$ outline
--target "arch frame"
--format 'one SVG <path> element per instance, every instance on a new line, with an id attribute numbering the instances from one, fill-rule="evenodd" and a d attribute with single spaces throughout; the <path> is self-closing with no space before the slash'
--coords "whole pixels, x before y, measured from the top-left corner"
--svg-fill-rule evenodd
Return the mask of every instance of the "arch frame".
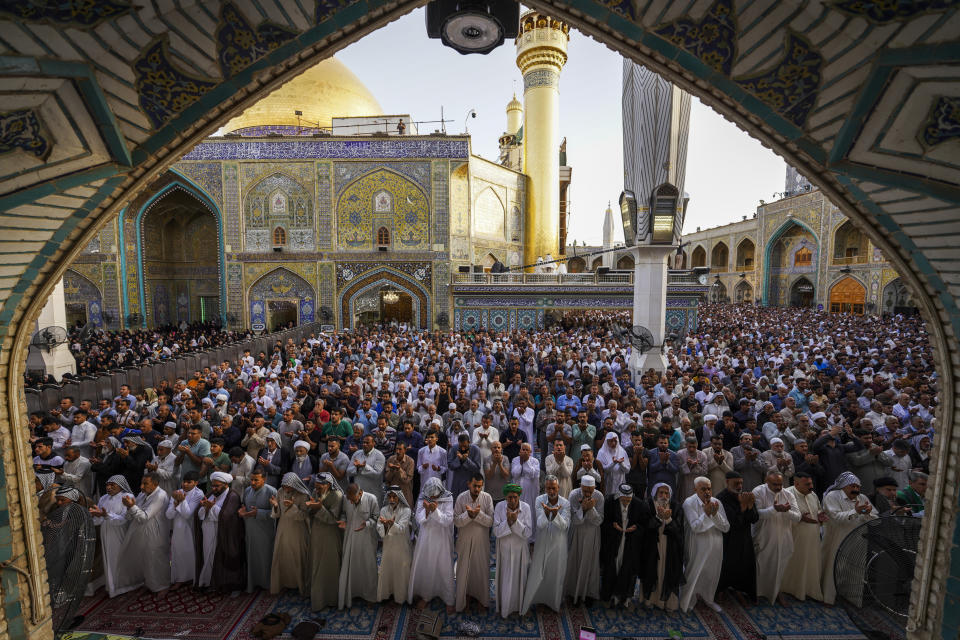
<path id="1" fill-rule="evenodd" d="M 430 292 L 414 279 L 399 270 L 386 266 L 380 266 L 362 274 L 339 292 L 337 298 L 340 311 L 341 329 L 354 329 L 354 310 L 356 298 L 376 287 L 387 285 L 400 289 L 411 296 L 417 311 L 416 323 L 418 328 L 425 329 L 431 328 L 433 307 Z"/>
<path id="2" fill-rule="evenodd" d="M 226 295 L 224 222 L 222 212 L 219 207 L 205 191 L 190 179 L 177 172 L 172 172 L 177 176 L 143 203 L 134 216 L 134 229 L 136 240 L 136 257 L 139 266 L 137 275 L 142 322 L 142 328 L 147 328 L 144 257 L 143 250 L 143 220 L 146 215 L 162 198 L 179 189 L 197 199 L 214 217 L 217 229 L 217 263 L 219 306 L 221 326 L 227 327 L 226 313 L 227 299 Z M 126 256 L 122 253 L 121 260 L 122 282 L 126 282 Z M 122 323 L 126 327 L 126 296 L 120 295 L 124 309 Z M 121 237 L 120 246 L 124 245 Z"/>
<path id="3" fill-rule="evenodd" d="M 818 273 L 820 269 L 820 260 L 822 253 L 819 236 L 811 227 L 804 222 L 793 217 L 783 222 L 764 242 L 764 258 L 761 267 L 763 271 L 763 279 L 761 291 L 761 302 L 763 306 L 769 306 L 769 294 L 770 262 L 771 256 L 775 243 L 795 224 L 799 226 L 808 232 L 813 236 L 817 250 L 816 263 Z"/>
<path id="4" fill-rule="evenodd" d="M 574 0 L 568 5 L 557 5 L 541 0 L 531 0 L 528 5 L 569 21 L 589 35 L 667 77 L 679 87 L 691 92 L 785 157 L 789 163 L 807 174 L 825 194 L 866 227 L 873 220 L 867 236 L 881 249 L 912 290 L 919 293 L 917 302 L 931 326 L 931 339 L 946 391 L 941 408 L 947 422 L 945 433 L 960 423 L 955 380 L 960 371 L 952 368 L 960 349 L 960 307 L 949 283 L 916 240 L 894 217 L 883 210 L 854 180 L 872 180 L 885 186 L 906 188 L 908 178 L 878 169 L 854 166 L 843 160 L 844 149 L 855 141 L 856 127 L 848 121 L 841 131 L 844 144 L 835 146 L 830 156 L 776 114 L 736 88 L 732 80 L 714 72 L 685 51 L 653 35 L 644 25 L 630 20 L 633 10 Z M 157 128 L 156 135 L 133 152 L 134 172 L 125 165 L 98 167 L 66 178 L 57 187 L 66 188 L 102 180 L 87 203 L 47 241 L 14 287 L 0 314 L 0 335 L 14 334 L 4 400 L 14 434 L 25 420 L 18 394 L 19 361 L 29 340 L 29 329 L 65 268 L 108 218 L 120 209 L 126 197 L 142 187 L 185 149 L 215 129 L 214 119 L 226 120 L 253 103 L 253 88 L 273 89 L 326 55 L 419 6 L 422 2 L 372 2 L 364 14 L 359 6 L 324 21 L 243 69 L 206 96 Z M 911 600 L 920 613 L 911 616 L 911 625 L 928 630 L 928 620 L 936 622 L 942 614 L 944 593 L 930 594 L 933 566 L 949 566 L 951 557 L 960 562 L 960 550 L 951 545 L 953 526 L 938 528 L 945 491 L 951 503 L 956 499 L 956 487 L 945 488 L 945 473 L 932 482 L 930 519 L 935 536 L 923 536 L 921 550 L 927 562 L 917 563 L 922 582 Z M 934 61 L 942 47 L 915 47 L 902 52 L 888 52 L 876 62 L 882 78 L 888 77 L 898 60 Z M 935 196 L 956 202 L 955 187 L 921 178 L 916 184 Z M 1 200 L 22 204 L 47 194 L 37 189 L 28 189 Z M 27 544 L 27 564 L 35 577 L 42 574 L 32 543 Z M 41 620 L 49 608 L 32 597 L 33 616 Z M 30 495 L 21 488 L 17 493 L 24 509 L 33 504 Z M 934 450 L 934 459 L 943 464 L 947 445 Z M 31 588 L 46 592 L 38 577 L 29 578 Z M 864 92 L 857 109 L 872 98 L 873 92 Z M 18 598 L 19 587 L 13 584 L 7 597 Z M 17 470 L 30 468 L 17 458 Z M 944 627 L 943 638 L 953 637 Z M 24 442 L 14 435 L 17 446 Z"/>
<path id="5" fill-rule="evenodd" d="M 250 285 L 244 288 L 244 313 L 248 315 L 248 324 L 252 325 L 252 316 L 250 316 L 251 294 L 255 287 L 267 278 L 278 272 L 284 272 L 303 282 L 313 293 L 313 312 L 315 318 L 317 310 L 318 293 L 316 287 L 310 283 L 307 279 L 288 268 L 284 266 L 276 266 L 255 279 Z M 297 310 L 298 314 L 298 325 L 303 323 L 301 316 L 302 312 L 302 300 L 298 300 Z M 278 298 L 284 300 L 289 298 Z"/>
<path id="6" fill-rule="evenodd" d="M 392 174 L 413 186 L 423 196 L 427 209 L 427 231 L 425 244 L 430 247 L 432 232 L 430 221 L 433 213 L 431 194 L 427 193 L 421 185 L 403 174 L 388 166 L 377 166 L 355 177 L 341 187 L 336 197 L 335 204 L 333 210 L 336 214 L 333 218 L 335 233 L 335 246 L 341 251 L 357 250 L 355 247 L 346 249 L 342 247 L 340 238 L 341 226 L 339 222 L 339 214 L 341 207 L 341 203 L 347 191 L 361 181 L 381 171 Z M 376 234 L 379 223 L 375 219 L 375 214 L 372 214 L 369 232 L 371 236 L 371 246 L 375 247 Z M 391 244 L 396 245 L 395 239 L 399 233 L 399 229 L 393 228 L 391 232 Z M 395 226 L 396 212 L 396 201 L 390 217 L 391 226 Z"/>

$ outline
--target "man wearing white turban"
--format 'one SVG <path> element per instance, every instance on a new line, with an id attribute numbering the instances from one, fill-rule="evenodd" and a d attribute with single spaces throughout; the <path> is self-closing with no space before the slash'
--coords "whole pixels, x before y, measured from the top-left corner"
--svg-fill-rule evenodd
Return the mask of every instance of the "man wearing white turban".
<path id="1" fill-rule="evenodd" d="M 201 500 L 197 513 L 201 532 L 197 559 L 199 567 L 197 585 L 201 587 L 208 586 L 227 591 L 244 589 L 247 584 L 247 577 L 243 527 L 238 512 L 242 504 L 239 496 L 229 488 L 233 479 L 230 474 L 217 470 L 210 475 L 210 494 Z"/>
<path id="2" fill-rule="evenodd" d="M 823 602 L 833 605 L 836 595 L 836 590 L 833 572 L 836 552 L 847 535 L 858 526 L 870 520 L 878 517 L 868 497 L 860 492 L 861 487 L 859 478 L 851 472 L 842 472 L 824 494 L 823 507 L 828 519 L 824 524 L 824 535 L 821 549 Z"/>
<path id="3" fill-rule="evenodd" d="M 600 580 L 599 553 L 601 541 L 600 527 L 603 520 L 604 510 L 604 498 L 600 491 L 596 489 L 596 479 L 590 474 L 582 476 L 579 487 L 571 491 L 569 498 L 571 521 L 570 545 L 565 580 L 565 595 L 571 598 L 575 605 L 583 601 L 588 605 L 600 596 Z"/>
<path id="4" fill-rule="evenodd" d="M 308 456 L 310 449 L 310 443 L 304 440 L 297 440 L 293 445 L 293 451 L 294 455 L 290 467 L 289 472 L 294 473 L 302 482 L 307 487 L 308 491 L 312 488 L 313 478 L 315 472 L 313 460 Z M 283 485 L 281 480 L 281 487 Z"/>

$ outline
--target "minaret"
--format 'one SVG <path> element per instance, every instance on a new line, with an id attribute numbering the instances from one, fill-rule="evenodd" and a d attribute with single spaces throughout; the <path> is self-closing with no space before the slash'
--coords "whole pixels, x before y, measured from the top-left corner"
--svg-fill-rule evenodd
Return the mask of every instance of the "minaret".
<path id="1" fill-rule="evenodd" d="M 666 183 L 676 188 L 679 194 L 674 235 L 679 239 L 684 217 L 683 207 L 685 174 L 691 102 L 691 96 L 647 68 L 625 59 L 623 69 L 622 106 L 624 168 L 625 172 L 624 189 L 634 193 L 637 203 L 637 222 L 638 242 L 642 241 L 647 232 L 651 196 L 654 189 Z"/>
<path id="2" fill-rule="evenodd" d="M 524 223 L 524 264 L 534 264 L 538 257 L 562 255 L 559 245 L 560 214 L 559 113 L 559 82 L 560 72 L 567 60 L 567 46 L 569 39 L 569 24 L 536 11 L 528 11 L 520 17 L 520 32 L 516 39 L 516 63 L 522 74 L 524 82 L 523 141 L 523 171 L 529 178 L 526 212 Z"/>
<path id="3" fill-rule="evenodd" d="M 500 164 L 516 171 L 522 171 L 522 134 L 521 129 L 523 122 L 523 107 L 514 94 L 506 108 L 507 128 L 504 134 L 499 138 Z"/>
<path id="4" fill-rule="evenodd" d="M 613 211 L 610 203 L 609 203 L 604 215 L 602 234 L 603 240 L 602 247 L 605 251 L 613 248 L 615 243 L 614 238 L 615 228 L 614 224 Z M 612 268 L 614 264 L 614 251 L 609 251 L 602 255 L 602 267 Z"/>

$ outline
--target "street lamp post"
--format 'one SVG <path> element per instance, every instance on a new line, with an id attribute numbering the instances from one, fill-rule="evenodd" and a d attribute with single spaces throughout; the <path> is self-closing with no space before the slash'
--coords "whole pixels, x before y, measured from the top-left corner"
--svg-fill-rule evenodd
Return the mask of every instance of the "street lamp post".
<path id="1" fill-rule="evenodd" d="M 677 217 L 682 214 L 683 203 L 678 190 L 673 185 L 666 183 L 655 188 L 653 192 L 639 202 L 636 195 L 629 191 L 624 191 L 620 196 L 621 213 L 624 220 L 634 222 L 636 231 L 633 244 L 628 241 L 635 260 L 633 311 L 633 324 L 644 326 L 652 333 L 654 348 L 644 353 L 632 350 L 629 366 L 636 382 L 643 372 L 651 368 L 659 372 L 666 369 L 667 363 L 661 348 L 665 338 L 665 319 L 667 284 L 668 258 L 675 253 L 679 245 L 677 234 Z"/>

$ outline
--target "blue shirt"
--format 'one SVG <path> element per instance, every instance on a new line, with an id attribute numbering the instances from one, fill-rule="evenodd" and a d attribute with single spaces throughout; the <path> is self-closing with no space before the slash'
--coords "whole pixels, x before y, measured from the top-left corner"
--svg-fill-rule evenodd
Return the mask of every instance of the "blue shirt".
<path id="1" fill-rule="evenodd" d="M 571 416 L 576 417 L 580 410 L 582 410 L 582 404 L 580 399 L 575 395 L 569 397 L 565 394 L 557 398 L 556 405 L 558 410 L 569 412 Z"/>

